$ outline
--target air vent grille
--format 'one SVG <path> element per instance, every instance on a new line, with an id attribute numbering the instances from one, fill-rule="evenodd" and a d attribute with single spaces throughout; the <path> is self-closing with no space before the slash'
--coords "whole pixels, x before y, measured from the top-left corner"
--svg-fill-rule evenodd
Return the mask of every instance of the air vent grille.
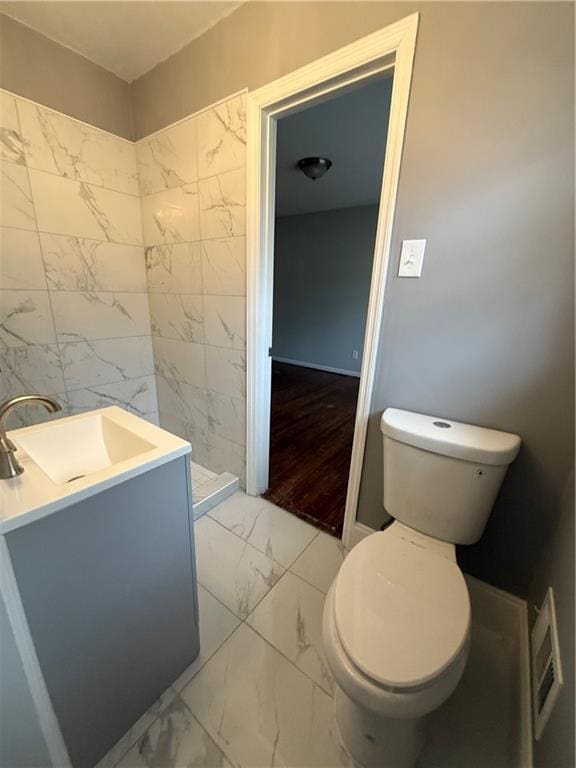
<path id="1" fill-rule="evenodd" d="M 553 590 L 549 588 L 531 635 L 532 681 L 534 719 L 536 740 L 540 739 L 554 705 L 563 682 L 561 669 Z"/>

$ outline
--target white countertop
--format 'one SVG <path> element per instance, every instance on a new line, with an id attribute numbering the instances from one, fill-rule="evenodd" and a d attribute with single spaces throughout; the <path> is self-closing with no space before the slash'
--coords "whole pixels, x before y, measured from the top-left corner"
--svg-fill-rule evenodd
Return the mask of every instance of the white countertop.
<path id="1" fill-rule="evenodd" d="M 114 406 L 9 432 L 8 436 L 18 446 L 17 457 L 24 470 L 23 474 L 8 480 L 0 479 L 0 533 L 4 534 L 21 526 L 37 520 L 177 458 L 191 453 L 191 444 L 145 420 Z M 19 438 L 33 432 L 51 428 L 60 423 L 68 422 L 99 414 L 106 417 L 151 445 L 151 449 L 133 457 L 96 471 L 70 483 L 55 483 L 19 445 Z"/>

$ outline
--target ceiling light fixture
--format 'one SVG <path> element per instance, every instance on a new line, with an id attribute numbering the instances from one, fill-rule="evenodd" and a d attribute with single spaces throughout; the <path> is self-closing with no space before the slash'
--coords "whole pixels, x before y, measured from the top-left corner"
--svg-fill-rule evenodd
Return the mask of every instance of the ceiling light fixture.
<path id="1" fill-rule="evenodd" d="M 307 157 L 298 161 L 297 166 L 307 177 L 314 181 L 322 177 L 332 166 L 332 161 L 326 158 L 318 157 Z"/>

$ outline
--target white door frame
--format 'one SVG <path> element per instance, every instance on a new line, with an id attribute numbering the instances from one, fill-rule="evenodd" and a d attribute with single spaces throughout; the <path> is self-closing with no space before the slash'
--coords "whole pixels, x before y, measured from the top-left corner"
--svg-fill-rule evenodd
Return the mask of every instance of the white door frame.
<path id="1" fill-rule="evenodd" d="M 415 13 L 248 94 L 247 101 L 247 465 L 247 493 L 257 496 L 267 490 L 269 465 L 271 366 L 269 355 L 272 339 L 276 131 L 277 120 L 354 83 L 392 68 L 394 73 L 386 151 L 369 300 L 342 540 L 349 546 L 362 534 L 362 526 L 355 522 L 366 435 L 374 381 L 397 192 L 419 16 Z"/>

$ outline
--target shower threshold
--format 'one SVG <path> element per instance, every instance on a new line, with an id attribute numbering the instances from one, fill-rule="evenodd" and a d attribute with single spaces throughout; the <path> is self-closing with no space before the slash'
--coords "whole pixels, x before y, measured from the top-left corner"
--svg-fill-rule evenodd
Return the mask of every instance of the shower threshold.
<path id="1" fill-rule="evenodd" d="M 207 513 L 212 508 L 219 504 L 239 489 L 239 478 L 228 472 L 217 474 L 191 460 L 193 508 L 193 515 L 195 520 Z"/>

